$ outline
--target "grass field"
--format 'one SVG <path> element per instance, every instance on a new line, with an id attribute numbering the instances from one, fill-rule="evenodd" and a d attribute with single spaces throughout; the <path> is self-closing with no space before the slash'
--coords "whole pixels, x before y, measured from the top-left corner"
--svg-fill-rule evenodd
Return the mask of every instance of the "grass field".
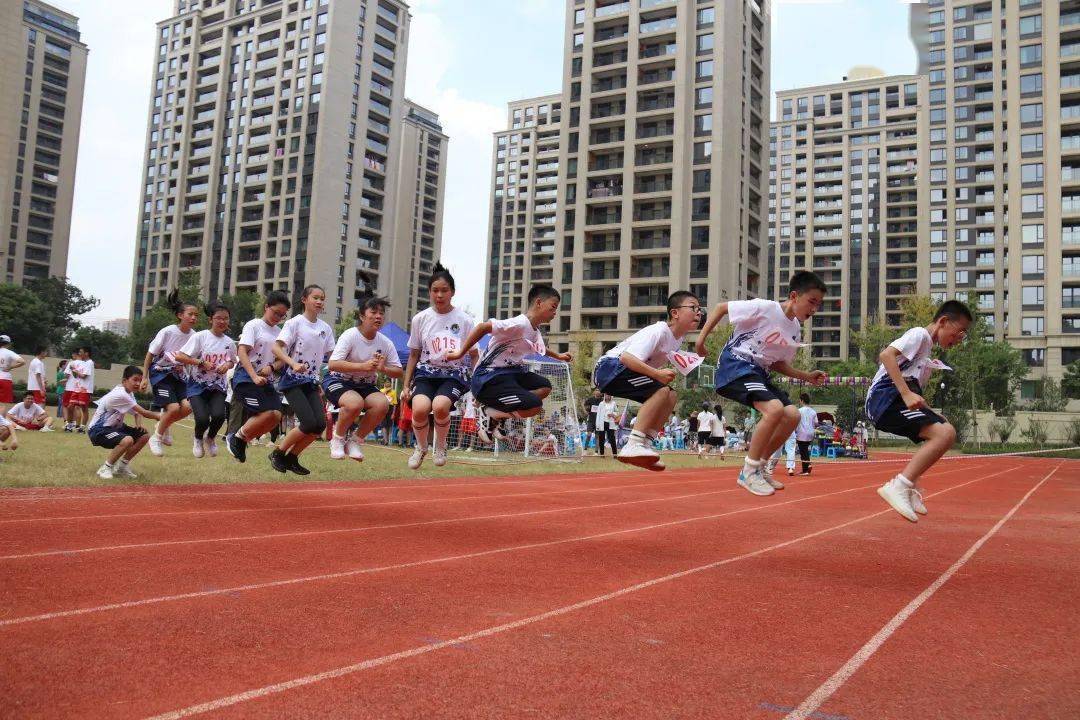
<path id="1" fill-rule="evenodd" d="M 420 471 L 411 471 L 406 467 L 407 454 L 399 448 L 388 448 L 375 444 L 364 444 L 365 458 L 362 464 L 347 460 L 334 461 L 329 458 L 327 443 L 319 441 L 303 455 L 303 464 L 313 472 L 309 476 L 283 475 L 272 470 L 267 459 L 269 446 L 249 446 L 247 463 L 239 464 L 228 455 L 223 441 L 219 439 L 220 455 L 216 458 L 195 459 L 191 454 L 192 434 L 190 427 L 173 425 L 174 444 L 163 458 L 153 457 L 147 448 L 133 461 L 132 468 L 140 476 L 135 480 L 101 481 L 95 474 L 105 455 L 103 450 L 92 446 L 83 434 L 18 432 L 20 447 L 16 452 L 0 452 L 0 487 L 89 486 L 112 484 L 158 484 L 169 485 L 250 482 L 312 482 L 369 481 L 393 478 L 425 478 L 474 476 L 537 475 L 632 470 L 630 466 L 615 461 L 610 457 L 587 456 L 583 462 L 534 461 L 522 463 L 520 456 L 514 456 L 517 462 L 485 460 L 466 462 L 450 462 L 442 468 L 436 468 L 428 457 Z M 670 455 L 664 461 L 671 468 L 734 466 L 737 462 L 714 459 L 699 460 L 691 456 Z"/>

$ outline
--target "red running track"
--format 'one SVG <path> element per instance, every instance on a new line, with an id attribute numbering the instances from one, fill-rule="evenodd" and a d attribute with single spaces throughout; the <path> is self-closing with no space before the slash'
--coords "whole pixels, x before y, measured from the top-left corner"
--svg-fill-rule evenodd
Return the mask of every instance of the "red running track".
<path id="1" fill-rule="evenodd" d="M 114 489 L 0 494 L 0 717 L 179 717 L 194 713 L 233 717 L 750 718 L 813 717 L 817 719 L 1080 717 L 1080 622 L 1070 609 L 1080 591 L 1080 463 L 1046 459 L 972 458 L 941 463 L 924 480 L 930 515 L 914 526 L 886 508 L 873 489 L 898 469 L 890 463 L 824 466 L 770 498 L 756 498 L 735 487 L 733 469 L 449 481 L 358 486 Z"/>

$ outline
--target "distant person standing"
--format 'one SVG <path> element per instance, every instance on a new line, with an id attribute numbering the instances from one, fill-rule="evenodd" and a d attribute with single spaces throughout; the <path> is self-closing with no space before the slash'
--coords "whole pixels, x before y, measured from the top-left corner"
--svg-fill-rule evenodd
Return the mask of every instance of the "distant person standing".
<path id="1" fill-rule="evenodd" d="M 800 396 L 801 406 L 799 410 L 800 418 L 795 431 L 796 442 L 802 463 L 802 476 L 811 474 L 812 465 L 810 459 L 810 447 L 814 440 L 818 423 L 818 416 L 816 412 L 810 405 L 810 395 L 804 392 Z"/>
<path id="2" fill-rule="evenodd" d="M 599 445 L 599 435 L 597 430 L 598 408 L 603 401 L 602 395 L 599 389 L 594 388 L 593 393 L 584 401 L 584 406 L 587 416 L 585 447 L 587 450 L 591 438 L 596 437 Z"/>
<path id="3" fill-rule="evenodd" d="M 39 346 L 36 350 L 34 358 L 30 361 L 28 373 L 27 387 L 27 391 L 32 394 L 34 403 L 45 408 L 46 402 L 46 397 L 45 393 L 46 389 L 44 359 L 47 353 L 47 347 L 43 346 Z"/>
<path id="4" fill-rule="evenodd" d="M 26 364 L 19 355 L 10 350 L 11 338 L 7 335 L 0 335 L 0 411 L 4 404 L 10 404 L 14 403 L 13 381 L 11 371 Z"/>

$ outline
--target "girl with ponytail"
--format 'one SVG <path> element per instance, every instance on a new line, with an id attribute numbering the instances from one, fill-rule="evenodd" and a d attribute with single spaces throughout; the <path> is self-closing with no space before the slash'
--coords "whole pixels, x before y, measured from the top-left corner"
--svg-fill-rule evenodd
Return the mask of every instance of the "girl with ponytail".
<path id="1" fill-rule="evenodd" d="M 162 409 L 161 416 L 148 442 L 151 453 L 160 458 L 164 453 L 164 446 L 172 444 L 169 428 L 174 423 L 192 414 L 190 404 L 187 400 L 186 378 L 183 364 L 177 360 L 176 354 L 195 334 L 194 327 L 198 320 L 198 308 L 195 304 L 181 300 L 178 289 L 174 289 L 167 297 L 166 303 L 178 322 L 160 330 L 148 347 L 142 368 L 143 379 L 140 388 L 143 393 L 152 388 L 153 405 Z"/>

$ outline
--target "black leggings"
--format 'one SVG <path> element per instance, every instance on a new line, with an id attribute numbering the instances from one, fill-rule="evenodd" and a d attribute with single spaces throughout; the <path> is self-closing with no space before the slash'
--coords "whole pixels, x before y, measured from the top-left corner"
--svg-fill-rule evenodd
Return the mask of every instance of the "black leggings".
<path id="1" fill-rule="evenodd" d="M 323 401 L 317 386 L 313 384 L 290 387 L 284 394 L 296 418 L 299 429 L 306 434 L 319 436 L 326 430 L 326 421 Z"/>
<path id="2" fill-rule="evenodd" d="M 195 420 L 195 437 L 199 439 L 206 437 L 214 438 L 227 418 L 228 410 L 224 392 L 219 390 L 205 390 L 201 393 L 188 398 Z"/>
<path id="3" fill-rule="evenodd" d="M 617 453 L 616 434 L 614 428 L 607 428 L 605 431 L 597 430 L 599 452 L 602 457 L 604 454 L 604 444 L 605 438 L 610 446 L 613 455 Z"/>
<path id="4" fill-rule="evenodd" d="M 811 441 L 797 441 L 798 448 L 800 457 L 802 461 L 802 473 L 809 473 L 811 467 L 810 456 L 811 458 L 810 451 Z"/>

